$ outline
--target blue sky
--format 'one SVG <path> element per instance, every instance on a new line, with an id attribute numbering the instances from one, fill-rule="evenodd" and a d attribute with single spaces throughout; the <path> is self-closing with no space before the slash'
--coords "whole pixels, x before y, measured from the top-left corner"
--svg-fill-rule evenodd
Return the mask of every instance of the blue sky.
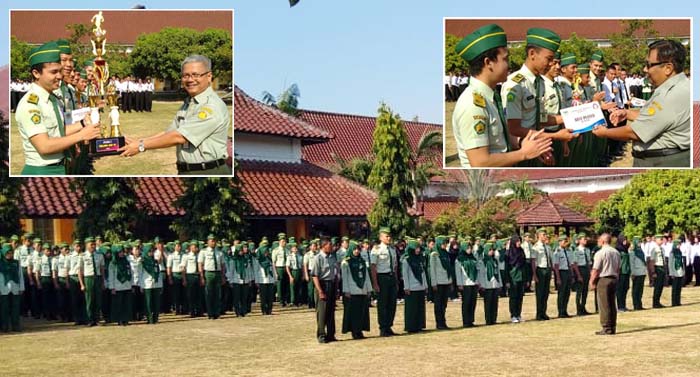
<path id="1" fill-rule="evenodd" d="M 176 0 L 101 1 L 105 9 L 129 8 L 138 3 L 146 5 L 148 9 L 178 8 L 189 9 L 196 4 L 213 9 L 235 9 L 234 31 L 235 81 L 246 92 L 259 99 L 265 89 L 276 95 L 292 82 L 299 85 L 301 93 L 300 106 L 309 109 L 367 115 L 375 115 L 380 101 L 386 102 L 406 120 L 418 116 L 421 121 L 442 123 L 442 17 L 451 17 L 695 17 L 700 20 L 700 7 L 687 0 L 681 0 L 666 8 L 660 1 L 639 0 L 624 6 L 598 0 L 589 1 L 585 7 L 577 6 L 563 7 L 560 2 L 539 2 L 539 8 L 523 9 L 521 1 L 509 0 L 487 3 L 498 5 L 492 9 L 484 6 L 469 6 L 477 2 L 436 0 L 302 0 L 295 8 L 289 8 L 287 0 L 208 0 L 197 2 Z M 42 0 L 27 1 L 9 0 L 9 9 L 54 9 L 59 5 L 65 9 L 93 9 L 95 2 L 63 0 L 59 2 Z M 9 42 L 7 38 L 0 45 L 0 65 L 9 64 Z M 0 34 L 8 35 L 8 16 L 0 19 Z M 698 82 L 694 82 L 694 99 L 698 98 Z M 693 72 L 698 72 L 698 62 L 693 58 Z M 692 51 L 698 51 L 697 43 L 693 40 Z"/>

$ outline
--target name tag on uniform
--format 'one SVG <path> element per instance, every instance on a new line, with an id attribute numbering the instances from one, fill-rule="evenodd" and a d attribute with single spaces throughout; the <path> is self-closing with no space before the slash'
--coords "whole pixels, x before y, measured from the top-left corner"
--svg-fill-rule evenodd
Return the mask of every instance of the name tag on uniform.
<path id="1" fill-rule="evenodd" d="M 525 100 L 529 101 L 533 99 L 534 99 L 534 95 L 531 95 L 525 98 L 527 99 Z"/>

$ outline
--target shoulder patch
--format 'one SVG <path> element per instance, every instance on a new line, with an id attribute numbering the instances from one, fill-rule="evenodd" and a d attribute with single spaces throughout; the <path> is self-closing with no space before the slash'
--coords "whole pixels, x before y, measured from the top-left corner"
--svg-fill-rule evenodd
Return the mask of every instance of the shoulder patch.
<path id="1" fill-rule="evenodd" d="M 477 135 L 481 135 L 485 133 L 486 127 L 485 123 L 482 121 L 478 121 L 478 122 L 474 124 L 474 131 L 475 131 Z"/>
<path id="2" fill-rule="evenodd" d="M 648 110 L 648 114 L 649 116 L 653 116 L 654 115 L 656 111 L 654 107 L 649 107 Z"/>
<path id="3" fill-rule="evenodd" d="M 482 115 L 474 115 L 473 118 L 475 120 L 488 120 L 488 118 L 486 116 Z"/>
<path id="4" fill-rule="evenodd" d="M 515 100 L 515 95 L 512 90 L 508 92 L 507 97 L 507 102 L 514 102 Z"/>
<path id="5" fill-rule="evenodd" d="M 202 110 L 200 110 L 200 112 L 198 114 L 198 118 L 202 120 L 205 120 L 208 116 L 209 115 L 206 111 Z"/>
<path id="6" fill-rule="evenodd" d="M 484 98 L 481 94 L 474 92 L 473 95 L 473 102 L 476 106 L 484 108 L 486 107 L 486 103 Z"/>
<path id="7" fill-rule="evenodd" d="M 511 80 L 517 83 L 519 83 L 524 80 L 525 77 L 521 74 L 519 73 L 517 74 L 511 78 Z"/>
<path id="8" fill-rule="evenodd" d="M 41 121 L 41 117 L 40 115 L 35 113 L 30 118 L 31 121 L 35 124 L 39 124 Z"/>
<path id="9" fill-rule="evenodd" d="M 27 101 L 29 103 L 34 104 L 38 104 L 39 98 L 35 93 L 31 93 L 28 98 Z"/>
<path id="10" fill-rule="evenodd" d="M 657 101 L 653 101 L 652 104 L 657 107 L 659 111 L 660 109 L 660 111 L 664 109 L 662 107 Z"/>

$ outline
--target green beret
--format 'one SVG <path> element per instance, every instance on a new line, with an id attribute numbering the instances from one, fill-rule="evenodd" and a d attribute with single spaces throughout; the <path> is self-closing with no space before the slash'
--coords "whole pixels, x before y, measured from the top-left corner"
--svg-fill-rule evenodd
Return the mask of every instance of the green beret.
<path id="1" fill-rule="evenodd" d="M 550 30 L 542 28 L 531 28 L 527 30 L 526 41 L 527 45 L 531 45 L 545 48 L 554 52 L 558 50 L 560 45 L 561 39 L 557 34 Z"/>
<path id="2" fill-rule="evenodd" d="M 603 62 L 603 58 L 604 56 L 602 51 L 600 50 L 596 50 L 591 56 L 590 61 L 598 61 Z"/>
<path id="3" fill-rule="evenodd" d="M 65 54 L 72 54 L 70 44 L 68 40 L 64 39 L 59 39 L 55 41 L 60 53 Z"/>
<path id="4" fill-rule="evenodd" d="M 590 66 L 587 64 L 581 64 L 577 66 L 577 69 L 578 73 L 583 74 L 589 74 L 590 72 Z"/>
<path id="5" fill-rule="evenodd" d="M 67 248 L 69 246 L 66 242 L 62 242 L 58 245 L 62 248 Z"/>
<path id="6" fill-rule="evenodd" d="M 561 58 L 560 64 L 562 67 L 577 63 L 576 60 L 576 55 L 573 53 L 565 53 Z"/>
<path id="7" fill-rule="evenodd" d="M 20 238 L 16 235 L 13 235 L 9 238 L 14 241 L 18 241 L 19 239 Z"/>
<path id="8" fill-rule="evenodd" d="M 266 246 L 268 245 L 268 241 L 265 239 L 264 239 L 260 242 L 260 246 Z"/>
<path id="9" fill-rule="evenodd" d="M 52 246 L 48 243 L 43 243 L 42 248 L 43 249 L 50 249 L 51 247 Z"/>
<path id="10" fill-rule="evenodd" d="M 210 234 L 207 236 L 207 240 L 216 240 L 216 237 L 212 234 Z"/>
<path id="11" fill-rule="evenodd" d="M 85 60 L 83 64 L 83 67 L 94 66 L 94 61 L 91 57 L 90 59 Z"/>
<path id="12" fill-rule="evenodd" d="M 557 50 L 554 55 L 554 59 L 557 60 L 561 60 L 561 51 L 559 50 Z"/>
<path id="13" fill-rule="evenodd" d="M 379 230 L 379 234 L 384 233 L 388 235 L 391 235 L 391 231 L 389 227 L 380 227 Z"/>
<path id="14" fill-rule="evenodd" d="M 73 241 L 73 245 L 79 245 L 81 243 L 80 239 L 76 239 Z"/>
<path id="15" fill-rule="evenodd" d="M 349 237 L 345 236 L 344 236 L 340 239 L 343 241 L 349 241 Z"/>
<path id="16" fill-rule="evenodd" d="M 153 243 L 160 243 L 161 241 L 161 240 L 157 235 L 155 238 L 154 236 Z"/>
<path id="17" fill-rule="evenodd" d="M 662 238 L 665 236 L 662 234 L 657 234 L 656 233 L 655 238 Z"/>
<path id="18" fill-rule="evenodd" d="M 41 238 L 37 237 L 35 238 L 34 238 L 32 242 L 35 243 L 41 243 Z"/>
<path id="19" fill-rule="evenodd" d="M 85 238 L 84 242 L 87 243 L 94 242 L 94 238 L 92 237 L 88 237 L 86 238 Z"/>
<path id="20" fill-rule="evenodd" d="M 29 238 L 33 237 L 33 233 L 29 232 L 25 233 L 23 236 L 23 238 L 27 239 L 31 239 Z"/>
<path id="21" fill-rule="evenodd" d="M 171 243 L 173 243 L 173 245 L 179 245 L 180 243 L 180 241 L 179 240 L 175 240 Z"/>
<path id="22" fill-rule="evenodd" d="M 98 235 L 96 236 L 95 237 L 96 242 L 97 240 L 101 240 L 103 239 L 102 236 Z"/>
<path id="23" fill-rule="evenodd" d="M 490 24 L 479 28 L 461 40 L 455 47 L 455 52 L 464 59 L 470 62 L 485 52 L 495 48 L 507 46 L 507 41 L 506 34 L 502 28 L 495 24 Z"/>
<path id="24" fill-rule="evenodd" d="M 569 238 L 565 235 L 560 235 L 558 238 L 559 241 L 565 241 Z"/>
<path id="25" fill-rule="evenodd" d="M 51 41 L 53 42 L 48 42 L 38 47 L 31 49 L 28 59 L 30 67 L 42 63 L 49 63 L 53 62 L 56 63 L 60 62 L 60 54 L 59 49 L 55 41 Z"/>
<path id="26" fill-rule="evenodd" d="M 545 228 L 541 228 L 537 229 L 537 231 L 538 235 L 540 233 L 544 233 L 546 234 L 547 232 Z"/>
<path id="27" fill-rule="evenodd" d="M 289 237 L 288 242 L 291 243 L 296 243 L 296 241 L 295 237 Z"/>
<path id="28" fill-rule="evenodd" d="M 369 243 L 370 242 L 368 238 L 364 238 L 362 242 L 365 243 Z"/>
<path id="29" fill-rule="evenodd" d="M 287 245 L 291 248 L 292 247 L 296 247 L 297 245 L 297 243 L 295 242 L 291 242 Z"/>
<path id="30" fill-rule="evenodd" d="M 523 236 L 524 237 L 531 237 L 531 233 L 527 232 L 525 232 Z"/>
<path id="31" fill-rule="evenodd" d="M 585 238 L 586 236 L 586 234 L 584 233 L 580 233 L 577 235 L 577 239 Z"/>
<path id="32" fill-rule="evenodd" d="M 277 238 L 279 240 L 286 239 L 286 233 L 278 233 Z"/>

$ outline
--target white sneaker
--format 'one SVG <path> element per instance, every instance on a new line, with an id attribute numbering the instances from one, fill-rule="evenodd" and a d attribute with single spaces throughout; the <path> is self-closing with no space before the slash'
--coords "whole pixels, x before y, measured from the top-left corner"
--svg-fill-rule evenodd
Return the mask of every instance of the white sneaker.
<path id="1" fill-rule="evenodd" d="M 512 317 L 511 320 L 512 323 L 519 323 L 519 322 L 518 318 L 514 317 Z"/>

